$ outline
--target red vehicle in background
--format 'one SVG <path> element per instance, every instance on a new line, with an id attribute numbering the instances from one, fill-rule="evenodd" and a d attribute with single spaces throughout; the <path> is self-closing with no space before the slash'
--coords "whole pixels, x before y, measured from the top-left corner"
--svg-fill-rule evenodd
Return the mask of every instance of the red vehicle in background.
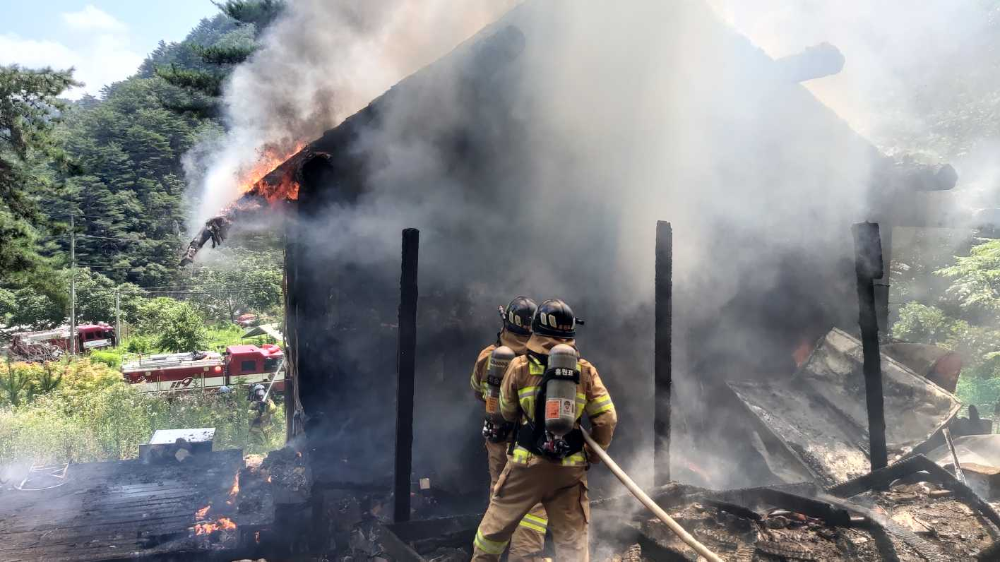
<path id="1" fill-rule="evenodd" d="M 13 357 L 25 360 L 54 360 L 63 354 L 71 351 L 70 327 L 64 326 L 51 330 L 32 332 L 23 332 L 14 334 L 10 346 L 10 351 Z M 77 351 L 82 352 L 116 346 L 116 335 L 113 327 L 104 323 L 82 324 L 77 326 Z"/>
<path id="2" fill-rule="evenodd" d="M 273 390 L 280 392 L 284 389 L 283 351 L 277 345 L 265 344 L 261 346 L 251 345 L 234 345 L 227 347 L 225 353 L 209 352 L 198 352 L 141 356 L 122 364 L 122 373 L 128 383 L 142 385 L 143 391 L 154 392 L 218 388 L 224 386 L 245 385 L 269 382 L 274 375 L 280 377 L 274 384 Z"/>
<path id="3" fill-rule="evenodd" d="M 250 313 L 240 315 L 235 322 L 241 327 L 246 328 L 250 327 L 254 325 L 258 318 L 256 314 Z"/>

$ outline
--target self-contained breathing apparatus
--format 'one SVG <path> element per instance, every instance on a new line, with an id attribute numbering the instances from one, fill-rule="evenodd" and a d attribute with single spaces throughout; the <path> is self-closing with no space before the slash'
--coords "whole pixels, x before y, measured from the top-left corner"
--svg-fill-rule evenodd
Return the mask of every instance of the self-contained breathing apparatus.
<path id="1" fill-rule="evenodd" d="M 510 363 L 516 356 L 513 350 L 506 346 L 500 346 L 491 352 L 485 380 L 486 384 L 483 396 L 486 403 L 486 413 L 482 432 L 484 437 L 491 442 L 498 443 L 505 441 L 514 427 L 513 423 L 506 422 L 501 413 L 499 405 L 500 392 L 503 377 Z"/>
<path id="2" fill-rule="evenodd" d="M 580 372 L 578 368 L 578 354 L 574 348 L 568 345 L 560 344 L 553 347 L 547 356 L 536 356 L 536 359 L 542 361 L 545 368 L 536 396 L 533 417 L 520 427 L 517 437 L 517 444 L 533 453 L 548 459 L 558 461 L 582 450 L 584 445 L 582 433 L 576 426 L 577 414 L 576 396 L 580 381 Z"/>

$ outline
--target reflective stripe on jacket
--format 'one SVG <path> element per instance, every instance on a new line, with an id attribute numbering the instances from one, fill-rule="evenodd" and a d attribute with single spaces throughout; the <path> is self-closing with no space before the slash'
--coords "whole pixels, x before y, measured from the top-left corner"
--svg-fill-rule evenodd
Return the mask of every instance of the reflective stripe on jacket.
<path id="1" fill-rule="evenodd" d="M 593 438 L 603 447 L 609 446 L 617 420 L 617 415 L 612 400 L 595 367 L 584 359 L 580 359 L 577 366 L 580 372 L 580 381 L 576 398 L 576 426 L 579 427 L 582 416 L 585 412 L 591 420 Z M 544 368 L 539 360 L 530 355 L 515 358 L 509 367 L 501 388 L 500 407 L 502 415 L 509 421 L 515 421 L 521 416 L 526 420 L 533 419 L 536 399 L 544 373 Z M 523 464 L 532 464 L 536 456 L 526 449 L 518 445 L 513 449 L 512 462 Z M 587 464 L 586 454 L 582 451 L 566 457 L 559 463 L 565 466 L 578 466 Z"/>

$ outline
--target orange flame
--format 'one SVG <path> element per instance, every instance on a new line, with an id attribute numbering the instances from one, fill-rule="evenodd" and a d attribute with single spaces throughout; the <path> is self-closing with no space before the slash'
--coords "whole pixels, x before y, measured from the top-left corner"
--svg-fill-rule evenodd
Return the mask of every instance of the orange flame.
<path id="1" fill-rule="evenodd" d="M 240 490 L 239 483 L 239 474 L 238 471 L 234 479 L 234 482 L 229 492 L 229 498 L 226 503 L 232 505 Z"/>
<path id="2" fill-rule="evenodd" d="M 305 147 L 305 143 L 299 143 L 290 151 L 284 151 L 274 147 L 265 148 L 261 153 L 256 163 L 248 169 L 242 170 L 238 173 L 240 193 L 250 193 L 261 196 L 272 202 L 280 200 L 297 200 L 299 186 L 294 177 L 294 166 L 285 166 L 283 170 L 282 165 L 297 154 Z"/>
<path id="3" fill-rule="evenodd" d="M 206 506 L 196 511 L 195 515 L 197 520 L 204 520 L 210 508 L 210 506 Z"/>
<path id="4" fill-rule="evenodd" d="M 801 367 L 804 362 L 808 359 L 812 352 L 814 347 L 812 342 L 807 339 L 803 338 L 792 354 L 792 357 L 797 367 Z"/>
<path id="5" fill-rule="evenodd" d="M 231 519 L 224 517 L 220 517 L 216 523 L 208 522 L 197 523 L 194 527 L 195 535 L 202 535 L 209 534 L 216 531 L 222 530 L 231 531 L 237 528 L 236 524 Z"/>

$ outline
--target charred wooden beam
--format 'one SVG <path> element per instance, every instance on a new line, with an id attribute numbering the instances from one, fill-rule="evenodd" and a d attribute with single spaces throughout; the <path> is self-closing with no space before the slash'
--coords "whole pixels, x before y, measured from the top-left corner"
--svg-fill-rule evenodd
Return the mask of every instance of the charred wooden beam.
<path id="1" fill-rule="evenodd" d="M 855 262 L 859 303 L 859 320 L 863 350 L 863 370 L 865 381 L 867 407 L 868 413 L 871 467 L 873 471 L 887 466 L 886 430 L 878 332 L 878 322 L 876 309 L 874 280 L 883 277 L 882 251 L 878 223 L 857 223 L 852 228 L 855 244 L 856 258 Z"/>
<path id="2" fill-rule="evenodd" d="M 415 382 L 416 320 L 418 290 L 417 281 L 419 238 L 419 230 L 410 228 L 402 232 L 402 263 L 400 285 L 400 301 L 398 317 L 397 382 L 397 409 L 395 441 L 394 500 L 394 521 L 398 523 L 408 521 L 410 517 L 410 480 L 412 467 L 413 413 Z"/>
<path id="3" fill-rule="evenodd" d="M 182 267 L 191 264 L 200 250 L 211 240 L 213 249 L 224 242 L 233 224 L 262 211 L 268 206 L 267 200 L 258 195 L 248 192 L 226 208 L 218 215 L 207 220 L 204 226 L 195 236 L 189 244 L 179 263 Z"/>
<path id="4" fill-rule="evenodd" d="M 655 293 L 654 392 L 654 484 L 659 487 L 670 482 L 670 435 L 672 364 L 672 232 L 670 222 L 658 221 L 656 231 L 655 262 Z"/>

